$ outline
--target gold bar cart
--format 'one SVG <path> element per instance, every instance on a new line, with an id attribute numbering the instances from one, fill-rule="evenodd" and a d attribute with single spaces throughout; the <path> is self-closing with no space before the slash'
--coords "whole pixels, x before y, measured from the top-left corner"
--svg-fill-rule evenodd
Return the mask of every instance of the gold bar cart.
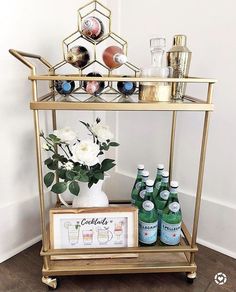
<path id="1" fill-rule="evenodd" d="M 172 78 L 165 79 L 155 78 L 122 77 L 118 76 L 108 77 L 86 77 L 75 75 L 56 75 L 50 70 L 48 75 L 36 75 L 36 66 L 29 62 L 27 58 L 32 58 L 37 59 L 49 69 L 52 67 L 45 59 L 38 55 L 12 50 L 9 52 L 31 69 L 31 73 L 29 79 L 32 83 L 32 100 L 29 107 L 33 110 L 34 118 L 38 174 L 38 181 L 40 201 L 42 244 L 41 256 L 43 257 L 42 282 L 55 289 L 57 286 L 57 276 L 68 275 L 109 274 L 140 273 L 169 272 L 186 272 L 187 279 L 191 282 L 196 278 L 196 273 L 197 267 L 195 261 L 195 254 L 198 250 L 196 243 L 203 179 L 210 114 L 213 110 L 212 97 L 213 87 L 216 80 L 196 77 L 178 79 Z M 177 115 L 177 111 L 185 111 L 204 112 L 204 120 L 197 188 L 195 202 L 194 217 L 191 235 L 183 222 L 182 224 L 182 235 L 180 246 L 156 246 L 152 247 L 85 249 L 54 249 L 50 248 L 48 231 L 45 216 L 45 204 L 43 188 L 43 181 L 40 136 L 39 110 L 50 110 L 52 113 L 52 121 L 53 129 L 56 129 L 56 110 L 63 110 L 131 111 L 172 111 L 172 122 L 170 144 L 169 166 L 170 178 L 172 175 Z M 114 103 L 110 102 L 98 103 L 92 103 L 56 101 L 53 86 L 51 86 L 51 92 L 41 97 L 38 96 L 37 83 L 39 80 L 52 82 L 55 80 L 69 80 L 83 81 L 84 80 L 113 81 L 126 80 L 140 82 L 140 81 L 200 83 L 206 83 L 208 86 L 207 97 L 203 100 L 187 96 L 181 101 L 147 103 L 143 102 L 133 103 Z M 108 259 L 83 259 L 83 255 L 109 255 L 112 257 Z M 121 254 L 128 255 L 137 254 L 137 257 L 113 258 L 112 255 Z M 58 260 L 54 257 L 59 256 L 66 258 Z M 56 207 L 60 208 L 59 203 Z"/>

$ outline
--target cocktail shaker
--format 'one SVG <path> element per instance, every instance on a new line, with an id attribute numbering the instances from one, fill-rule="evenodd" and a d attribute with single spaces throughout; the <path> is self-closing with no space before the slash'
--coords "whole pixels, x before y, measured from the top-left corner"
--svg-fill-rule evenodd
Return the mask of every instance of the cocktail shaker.
<path id="1" fill-rule="evenodd" d="M 167 60 L 168 66 L 172 67 L 173 69 L 173 78 L 183 78 L 188 77 L 188 75 L 192 53 L 190 51 L 186 46 L 186 36 L 184 35 L 175 35 L 174 38 L 173 42 L 173 46 L 167 53 Z M 186 83 L 182 83 L 178 82 L 179 83 L 172 83 L 172 98 L 175 99 L 182 99 L 185 93 L 186 87 Z"/>

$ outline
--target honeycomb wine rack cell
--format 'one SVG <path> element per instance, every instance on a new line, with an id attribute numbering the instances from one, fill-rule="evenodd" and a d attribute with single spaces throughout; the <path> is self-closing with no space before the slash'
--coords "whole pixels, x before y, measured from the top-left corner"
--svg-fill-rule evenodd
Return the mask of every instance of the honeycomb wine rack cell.
<path id="1" fill-rule="evenodd" d="M 65 74 L 69 75 L 74 74 L 81 76 L 84 76 L 91 72 L 97 72 L 103 76 L 112 76 L 116 75 L 127 76 L 138 76 L 139 68 L 128 62 L 116 69 L 111 70 L 104 64 L 102 56 L 104 50 L 109 46 L 119 46 L 127 57 L 128 44 L 125 40 L 111 30 L 111 11 L 96 0 L 94 0 L 78 10 L 78 21 L 77 30 L 63 40 L 63 60 L 57 64 L 50 68 L 51 74 Z M 125 97 L 121 98 L 121 94 L 117 89 L 116 82 L 105 82 L 105 87 L 99 96 L 97 95 L 92 96 L 86 92 L 82 82 L 77 82 L 74 90 L 69 96 L 65 96 L 64 99 L 70 101 L 92 102 L 125 101 Z M 77 68 L 66 62 L 66 56 L 72 47 L 76 46 L 83 46 L 88 50 L 90 57 L 89 61 L 83 68 Z M 91 16 L 99 18 L 102 22 L 104 26 L 104 32 L 102 36 L 95 40 L 83 34 L 82 28 L 82 24 L 85 19 Z M 64 97 L 59 96 L 60 100 Z"/>

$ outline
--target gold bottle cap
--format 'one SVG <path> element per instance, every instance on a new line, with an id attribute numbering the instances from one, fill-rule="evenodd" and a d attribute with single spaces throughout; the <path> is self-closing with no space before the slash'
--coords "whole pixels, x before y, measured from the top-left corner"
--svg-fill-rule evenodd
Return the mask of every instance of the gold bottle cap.
<path id="1" fill-rule="evenodd" d="M 174 36 L 173 45 L 180 46 L 186 46 L 186 35 L 176 35 Z"/>

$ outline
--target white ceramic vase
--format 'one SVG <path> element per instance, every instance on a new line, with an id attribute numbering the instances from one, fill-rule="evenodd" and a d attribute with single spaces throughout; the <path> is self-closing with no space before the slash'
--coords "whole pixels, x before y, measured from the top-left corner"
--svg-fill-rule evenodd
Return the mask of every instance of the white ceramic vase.
<path id="1" fill-rule="evenodd" d="M 73 208 L 77 208 L 96 207 L 107 207 L 109 204 L 109 202 L 106 194 L 102 189 L 103 184 L 104 180 L 99 180 L 97 184 L 93 184 L 91 188 L 88 188 L 88 183 L 79 182 L 80 190 L 79 194 L 78 196 L 74 196 L 73 200 L 72 205 Z"/>

